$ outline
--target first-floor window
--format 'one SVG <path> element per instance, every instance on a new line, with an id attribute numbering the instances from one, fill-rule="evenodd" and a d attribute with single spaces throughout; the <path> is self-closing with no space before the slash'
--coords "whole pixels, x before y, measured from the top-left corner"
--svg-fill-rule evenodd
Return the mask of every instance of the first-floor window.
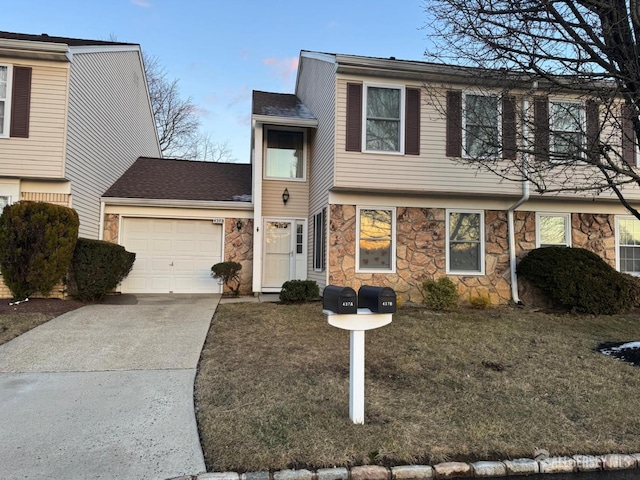
<path id="1" fill-rule="evenodd" d="M 359 271 L 369 271 L 390 272 L 395 270 L 395 208 L 359 207 L 358 212 L 358 218 L 357 231 L 358 235 L 357 264 Z"/>
<path id="2" fill-rule="evenodd" d="M 314 216 L 314 270 L 319 271 L 324 270 L 326 245 L 325 220 L 326 222 L 326 208 Z"/>
<path id="3" fill-rule="evenodd" d="M 558 246 L 571 246 L 570 221 L 570 214 L 554 214 L 538 213 L 536 216 L 536 232 L 537 236 L 536 241 L 537 247 Z"/>
<path id="4" fill-rule="evenodd" d="M 11 197 L 7 196 L 0 196 L 0 214 L 1 214 L 4 207 L 10 204 Z"/>
<path id="5" fill-rule="evenodd" d="M 484 211 L 448 210 L 446 222 L 447 240 L 447 273 L 458 274 L 484 274 Z"/>
<path id="6" fill-rule="evenodd" d="M 640 276 L 640 221 L 634 218 L 627 217 L 617 218 L 616 227 L 616 231 L 618 247 L 617 262 L 618 270 L 622 272 Z"/>

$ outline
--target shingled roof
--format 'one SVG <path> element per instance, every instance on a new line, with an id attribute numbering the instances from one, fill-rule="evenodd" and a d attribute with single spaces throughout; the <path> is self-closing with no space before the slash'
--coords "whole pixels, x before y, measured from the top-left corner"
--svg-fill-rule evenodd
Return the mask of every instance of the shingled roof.
<path id="1" fill-rule="evenodd" d="M 142 199 L 198 201 L 234 201 L 247 203 L 251 201 L 252 183 L 252 166 L 248 164 L 220 163 L 141 157 L 104 193 L 103 197 Z"/>
<path id="2" fill-rule="evenodd" d="M 45 33 L 39 35 L 33 34 L 28 34 L 0 31 L 0 38 L 12 40 L 31 41 L 55 43 L 60 43 L 72 46 L 93 46 L 116 45 L 138 45 L 134 43 L 126 43 L 110 41 L 81 39 L 64 37 L 52 36 Z"/>
<path id="3" fill-rule="evenodd" d="M 256 115 L 296 119 L 311 120 L 316 120 L 311 112 L 295 94 L 286 94 L 257 91 L 253 91 L 252 108 L 252 114 Z"/>

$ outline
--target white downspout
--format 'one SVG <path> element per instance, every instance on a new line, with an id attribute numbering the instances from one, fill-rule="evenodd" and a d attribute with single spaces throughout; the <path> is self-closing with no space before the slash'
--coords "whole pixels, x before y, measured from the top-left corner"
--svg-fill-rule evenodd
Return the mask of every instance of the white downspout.
<path id="1" fill-rule="evenodd" d="M 98 239 L 100 240 L 104 240 L 104 224 L 105 206 L 105 202 L 101 200 L 100 204 L 100 208 L 99 229 L 99 234 Z"/>
<path id="2" fill-rule="evenodd" d="M 517 304 L 522 304 L 518 291 L 518 284 L 516 266 L 516 251 L 515 238 L 514 211 L 529 199 L 530 191 L 530 186 L 528 178 L 527 159 L 529 144 L 529 129 L 528 125 L 529 117 L 529 98 L 525 96 L 522 103 L 523 112 L 522 125 L 523 144 L 522 163 L 523 178 L 522 191 L 522 197 L 508 209 L 507 214 L 508 225 L 509 247 L 510 264 L 511 286 L 512 300 Z M 534 82 L 533 90 L 537 89 L 537 82 Z"/>

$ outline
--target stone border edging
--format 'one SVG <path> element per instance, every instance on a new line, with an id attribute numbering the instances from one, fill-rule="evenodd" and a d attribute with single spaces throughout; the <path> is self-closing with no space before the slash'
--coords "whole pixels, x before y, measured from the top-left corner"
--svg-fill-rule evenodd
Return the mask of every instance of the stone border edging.
<path id="1" fill-rule="evenodd" d="M 348 468 L 341 467 L 320 469 L 313 471 L 303 469 L 297 470 L 263 471 L 242 473 L 232 472 L 214 472 L 176 477 L 169 480 L 419 480 L 465 478 L 491 478 L 520 475 L 565 473 L 624 470 L 640 468 L 640 453 L 632 454 L 610 454 L 597 456 L 585 455 L 575 455 L 571 457 L 549 457 L 537 459 L 529 459 L 525 458 L 500 461 L 480 461 L 472 463 L 456 462 L 447 462 L 434 465 L 411 465 L 397 466 L 389 468 L 375 465 L 359 466 Z"/>

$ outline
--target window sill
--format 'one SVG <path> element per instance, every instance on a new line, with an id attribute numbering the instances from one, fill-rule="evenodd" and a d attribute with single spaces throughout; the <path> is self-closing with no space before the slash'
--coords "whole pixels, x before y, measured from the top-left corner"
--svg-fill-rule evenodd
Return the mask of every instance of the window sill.
<path id="1" fill-rule="evenodd" d="M 277 181 L 296 182 L 303 183 L 307 181 L 306 178 L 297 178 L 277 177 L 265 177 L 267 176 L 263 177 L 263 180 L 272 181 Z"/>
<path id="2" fill-rule="evenodd" d="M 484 276 L 486 272 L 482 271 L 452 271 L 447 269 L 446 272 L 447 275 L 458 276 Z"/>
<path id="3" fill-rule="evenodd" d="M 356 269 L 355 272 L 357 274 L 395 274 L 397 270 L 393 269 L 394 270 L 386 269 Z"/>

